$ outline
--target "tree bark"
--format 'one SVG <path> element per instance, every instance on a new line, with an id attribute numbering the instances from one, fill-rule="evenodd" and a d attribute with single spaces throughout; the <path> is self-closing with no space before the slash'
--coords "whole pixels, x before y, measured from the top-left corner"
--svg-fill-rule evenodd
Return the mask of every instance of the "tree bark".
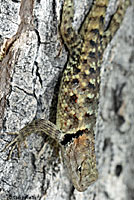
<path id="1" fill-rule="evenodd" d="M 11 161 L 6 160 L 8 151 L 0 153 L 0 200 L 23 200 L 35 199 L 48 200 L 72 200 L 76 199 L 83 200 L 129 200 L 134 199 L 134 139 L 133 135 L 134 131 L 134 50 L 134 1 L 127 10 L 120 28 L 104 53 L 104 60 L 102 66 L 100 100 L 95 136 L 96 145 L 97 165 L 99 172 L 99 177 L 96 183 L 90 186 L 86 191 L 81 193 L 74 189 L 69 178 L 65 168 L 60 158 L 60 149 L 55 141 L 45 135 L 43 137 L 39 135 L 33 134 L 27 138 L 28 148 L 26 149 L 21 148 L 21 158 L 17 159 L 17 150 L 14 150 Z M 14 137 L 7 135 L 2 132 L 10 132 L 17 131 L 35 118 L 46 117 L 55 123 L 57 97 L 60 78 L 67 59 L 67 53 L 62 45 L 62 51 L 59 55 L 60 45 L 60 36 L 58 32 L 58 26 L 60 19 L 61 6 L 63 1 L 47 0 L 20 0 L 4 1 L 0 0 L 1 9 L 0 22 L 0 43 L 2 44 L 6 37 L 6 54 L 0 64 L 0 127 L 1 131 L 0 138 L 0 150 Z M 74 28 L 78 28 L 91 4 L 90 0 L 81 1 L 75 0 L 75 7 L 76 11 L 75 16 Z M 115 11 L 117 1 L 111 1 L 108 11 L 108 16 Z"/>

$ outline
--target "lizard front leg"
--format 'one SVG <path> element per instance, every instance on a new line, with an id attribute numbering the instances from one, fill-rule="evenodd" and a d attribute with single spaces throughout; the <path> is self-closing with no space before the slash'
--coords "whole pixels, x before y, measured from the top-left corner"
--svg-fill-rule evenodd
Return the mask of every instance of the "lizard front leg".
<path id="1" fill-rule="evenodd" d="M 61 143 L 64 137 L 64 134 L 51 122 L 45 119 L 36 119 L 38 120 L 33 120 L 32 122 L 28 124 L 23 128 L 17 132 L 10 133 L 10 132 L 6 134 L 13 135 L 17 136 L 11 142 L 6 145 L 2 151 L 4 151 L 10 147 L 12 147 L 9 153 L 8 159 L 11 158 L 12 153 L 15 148 L 16 146 L 18 150 L 18 154 L 20 157 L 20 147 L 23 142 L 24 142 L 26 148 L 26 144 L 25 141 L 27 137 L 33 133 L 42 134 L 46 134 L 50 136 L 50 137 L 54 139 L 60 144 L 60 141 Z"/>

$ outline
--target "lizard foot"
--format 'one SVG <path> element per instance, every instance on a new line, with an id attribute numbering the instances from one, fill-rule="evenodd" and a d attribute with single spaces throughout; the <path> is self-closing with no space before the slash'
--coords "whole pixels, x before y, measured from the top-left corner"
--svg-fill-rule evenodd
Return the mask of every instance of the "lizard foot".
<path id="1" fill-rule="evenodd" d="M 9 153 L 7 159 L 8 161 L 10 159 L 15 148 L 17 148 L 18 152 L 18 156 L 20 159 L 20 149 L 21 143 L 25 142 L 24 143 L 24 147 L 27 148 L 27 144 L 25 139 L 24 139 L 20 133 L 21 132 L 6 132 L 6 134 L 11 135 L 15 135 L 16 136 L 12 141 L 5 145 L 5 146 L 2 150 L 1 152 L 3 152 L 11 147 L 11 150 L 10 148 Z"/>

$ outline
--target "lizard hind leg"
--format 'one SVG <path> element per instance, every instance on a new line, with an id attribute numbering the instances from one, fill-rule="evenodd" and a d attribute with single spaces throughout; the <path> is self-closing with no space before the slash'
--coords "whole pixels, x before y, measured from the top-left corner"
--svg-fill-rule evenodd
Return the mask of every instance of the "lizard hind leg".
<path id="1" fill-rule="evenodd" d="M 74 5 L 73 0 L 65 0 L 63 8 L 61 24 L 60 25 L 60 31 L 62 38 L 70 53 L 71 53 L 72 49 L 73 48 L 80 47 L 82 42 L 81 36 L 77 34 L 77 33 L 74 29 L 72 23 L 73 23 L 74 13 Z"/>
<path id="2" fill-rule="evenodd" d="M 106 48 L 107 45 L 111 40 L 115 34 L 119 27 L 123 19 L 125 13 L 127 9 L 131 2 L 129 1 L 131 0 L 119 0 L 118 2 L 117 9 L 114 15 L 112 16 L 110 21 L 104 32 L 103 37 L 103 49 Z"/>

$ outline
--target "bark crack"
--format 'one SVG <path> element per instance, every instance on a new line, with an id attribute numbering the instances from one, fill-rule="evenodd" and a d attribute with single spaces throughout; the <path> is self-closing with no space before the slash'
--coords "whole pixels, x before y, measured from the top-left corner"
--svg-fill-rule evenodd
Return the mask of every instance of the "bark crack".
<path id="1" fill-rule="evenodd" d="M 33 8 L 34 0 L 30 0 L 26 1 L 25 0 L 21 0 L 20 11 L 19 13 L 20 17 L 20 23 L 18 27 L 18 29 L 15 35 L 10 38 L 5 40 L 1 48 L 0 57 L 0 129 L 1 131 L 5 107 L 6 107 L 6 98 L 9 93 L 10 90 L 11 74 L 15 62 L 14 55 L 19 47 L 15 47 L 15 42 L 19 39 L 22 34 L 33 29 Z M 20 1 L 14 1 L 17 3 Z M 16 50 L 13 49 L 17 48 L 16 49 Z"/>

